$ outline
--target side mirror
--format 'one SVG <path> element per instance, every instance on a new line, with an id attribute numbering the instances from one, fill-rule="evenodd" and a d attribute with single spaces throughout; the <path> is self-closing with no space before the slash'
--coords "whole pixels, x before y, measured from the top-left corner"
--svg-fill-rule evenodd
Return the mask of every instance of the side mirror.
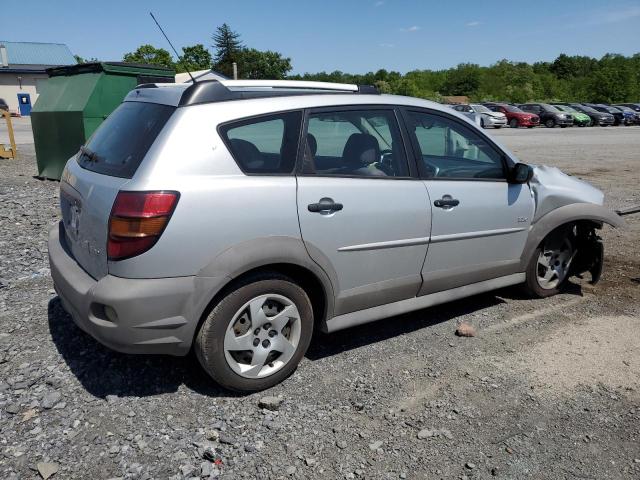
<path id="1" fill-rule="evenodd" d="M 520 184 L 528 183 L 531 179 L 533 175 L 533 169 L 529 165 L 522 163 L 516 163 L 512 168 L 510 172 L 509 179 L 509 183 Z"/>

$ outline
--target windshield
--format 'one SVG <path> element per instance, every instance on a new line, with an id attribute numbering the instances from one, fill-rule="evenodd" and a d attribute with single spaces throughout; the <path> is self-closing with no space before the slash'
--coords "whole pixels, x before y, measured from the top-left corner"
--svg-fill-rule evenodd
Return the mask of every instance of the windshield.
<path id="1" fill-rule="evenodd" d="M 482 113 L 490 113 L 493 112 L 483 105 L 475 104 L 471 104 L 470 106 L 476 111 Z"/>
<path id="2" fill-rule="evenodd" d="M 597 113 L 599 112 L 591 107 L 585 106 L 573 106 L 580 111 L 584 112 L 593 113 Z"/>
<path id="3" fill-rule="evenodd" d="M 175 107 L 150 103 L 134 102 L 125 102 L 116 108 L 100 126 L 81 149 L 77 161 L 81 167 L 97 173 L 124 178 L 132 178 L 139 165 L 159 133 L 175 109 Z"/>
<path id="4" fill-rule="evenodd" d="M 617 105 L 614 107 L 620 110 L 625 112 L 629 112 L 634 113 L 634 110 L 629 107 L 625 106 L 619 106 Z"/>
<path id="5" fill-rule="evenodd" d="M 553 112 L 560 112 L 561 110 L 555 106 L 548 104 L 540 104 L 545 110 Z"/>
<path id="6" fill-rule="evenodd" d="M 503 104 L 505 105 L 501 105 L 504 109 L 511 113 L 524 113 L 524 111 L 517 107 L 510 105 Z"/>

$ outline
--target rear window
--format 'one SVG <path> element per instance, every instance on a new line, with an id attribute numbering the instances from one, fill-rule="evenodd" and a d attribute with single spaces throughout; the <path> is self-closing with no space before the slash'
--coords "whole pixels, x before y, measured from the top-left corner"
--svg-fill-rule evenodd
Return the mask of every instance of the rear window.
<path id="1" fill-rule="evenodd" d="M 81 149 L 78 160 L 79 165 L 87 170 L 106 175 L 125 178 L 132 177 L 149 149 L 175 109 L 175 107 L 150 103 L 136 102 L 125 102 L 116 108 L 94 133 L 85 145 Z"/>

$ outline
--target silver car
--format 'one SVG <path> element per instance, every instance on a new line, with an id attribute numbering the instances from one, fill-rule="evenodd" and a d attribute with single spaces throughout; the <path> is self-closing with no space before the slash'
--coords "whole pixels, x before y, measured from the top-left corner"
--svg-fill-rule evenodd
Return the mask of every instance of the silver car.
<path id="1" fill-rule="evenodd" d="M 379 94 L 372 87 L 287 81 L 204 81 L 193 84 L 146 84 L 134 89 L 65 167 L 59 190 L 63 221 L 49 233 L 49 254 L 52 278 L 63 306 L 80 328 L 108 346 L 122 352 L 185 355 L 193 348 L 202 366 L 220 385 L 245 392 L 272 387 L 292 373 L 305 353 L 315 328 L 331 332 L 520 283 L 534 296 L 546 297 L 559 292 L 571 276 L 589 272 L 595 283 L 602 269 L 602 244 L 596 233 L 604 224 L 623 225 L 618 216 L 604 208 L 602 192 L 551 167 L 528 167 L 474 124 L 447 107 L 419 99 Z"/>
<path id="2" fill-rule="evenodd" d="M 491 110 L 485 106 L 480 104 L 460 104 L 451 106 L 453 109 L 467 115 L 473 115 L 477 119 L 476 122 L 483 128 L 492 127 L 498 129 L 507 125 L 507 119 L 504 113 L 500 112 L 496 112 Z"/>

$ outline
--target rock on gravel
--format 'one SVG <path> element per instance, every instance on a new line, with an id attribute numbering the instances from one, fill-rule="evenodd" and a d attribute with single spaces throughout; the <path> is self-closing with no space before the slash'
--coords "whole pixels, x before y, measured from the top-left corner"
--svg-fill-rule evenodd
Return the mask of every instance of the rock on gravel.
<path id="1" fill-rule="evenodd" d="M 457 336 L 464 337 L 472 337 L 476 336 L 476 329 L 471 325 L 467 323 L 460 323 L 457 328 L 455 332 Z"/>
<path id="2" fill-rule="evenodd" d="M 59 464 L 53 463 L 41 462 L 36 465 L 36 467 L 39 473 L 43 480 L 46 480 L 51 477 L 58 472 L 59 468 Z"/>
<path id="3" fill-rule="evenodd" d="M 258 404 L 260 408 L 261 408 L 273 411 L 278 411 L 283 401 L 283 397 L 269 396 L 265 396 L 260 399 Z"/>
<path id="4" fill-rule="evenodd" d="M 41 402 L 42 408 L 47 409 L 51 409 L 61 400 L 62 396 L 60 392 L 55 391 L 46 394 L 43 398 Z"/>

